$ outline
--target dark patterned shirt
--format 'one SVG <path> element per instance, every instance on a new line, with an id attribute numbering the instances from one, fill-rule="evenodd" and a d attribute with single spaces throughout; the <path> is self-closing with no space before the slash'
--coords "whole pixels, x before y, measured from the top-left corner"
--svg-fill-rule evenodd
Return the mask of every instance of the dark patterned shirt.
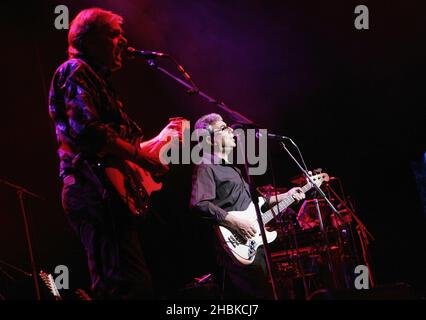
<path id="1" fill-rule="evenodd" d="M 54 123 L 58 145 L 58 153 L 60 161 L 60 173 L 62 177 L 74 171 L 75 167 L 73 160 L 79 155 L 90 161 L 97 161 L 103 157 L 102 148 L 117 137 L 136 145 L 140 143 L 142 136 L 141 129 L 131 120 L 123 109 L 122 104 L 118 99 L 108 80 L 108 73 L 87 60 L 74 58 L 64 62 L 56 71 L 52 80 L 49 96 L 49 113 Z"/>

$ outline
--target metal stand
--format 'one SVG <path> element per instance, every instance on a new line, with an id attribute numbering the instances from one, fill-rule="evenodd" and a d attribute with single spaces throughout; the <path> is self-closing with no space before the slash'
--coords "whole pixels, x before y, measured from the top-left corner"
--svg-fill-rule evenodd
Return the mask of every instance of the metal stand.
<path id="1" fill-rule="evenodd" d="M 44 200 L 42 197 L 34 193 L 33 193 L 22 187 L 4 180 L 0 178 L 0 182 L 14 189 L 15 189 L 20 205 L 20 211 L 23 219 L 26 237 L 28 249 L 32 270 L 32 275 L 34 283 L 36 295 L 36 299 L 39 300 L 41 299 L 40 295 L 40 291 L 38 281 L 37 270 L 35 260 L 34 258 L 32 245 L 27 216 L 24 204 L 23 193 L 39 199 Z"/>
<path id="2" fill-rule="evenodd" d="M 290 157 L 296 164 L 309 182 L 315 189 L 320 196 L 325 200 L 337 217 L 341 217 L 338 211 L 333 205 L 325 194 L 312 180 L 308 171 L 301 166 L 301 165 L 293 155 L 288 149 L 285 144 L 282 140 L 280 143 L 283 148 L 288 154 Z M 334 286 L 336 287 L 336 281 L 333 268 L 329 243 L 328 236 L 323 224 L 323 221 L 320 209 L 318 204 L 318 200 L 315 198 L 315 203 L 320 223 L 320 227 L 323 234 L 326 245 L 327 250 L 328 266 L 330 273 L 331 271 Z"/>
<path id="3" fill-rule="evenodd" d="M 301 279 L 302 277 L 302 282 L 305 294 L 305 298 L 307 296 L 309 291 L 308 286 L 306 279 L 305 271 L 302 265 L 300 257 L 299 246 L 297 239 L 296 231 L 292 222 L 292 220 L 289 224 L 288 235 L 289 233 L 289 239 L 293 240 L 293 244 L 296 254 L 297 266 L 300 273 Z M 293 295 L 295 299 L 295 295 L 293 291 Z M 291 241 L 288 242 L 291 243 Z"/>
<path id="4" fill-rule="evenodd" d="M 32 277 L 32 274 L 29 273 L 21 269 L 2 260 L 0 260 L 0 265 L 3 265 L 11 269 L 19 272 L 25 275 L 25 276 Z M 4 277 L 11 281 L 16 281 L 16 279 L 8 272 L 0 266 L 0 275 L 2 274 Z M 5 296 L 0 293 L 0 300 L 6 300 Z"/>
<path id="5" fill-rule="evenodd" d="M 273 273 L 272 266 L 272 259 L 265 231 L 261 211 L 259 205 L 259 200 L 256 194 L 257 192 L 256 187 L 250 175 L 248 170 L 247 161 L 245 161 L 245 175 L 250 188 L 250 193 L 256 212 L 257 219 L 262 238 L 263 246 L 267 268 L 269 276 L 271 282 L 271 286 L 274 300 L 278 300 L 279 298 L 278 296 L 276 280 Z M 241 152 L 244 152 L 245 148 L 241 148 Z M 245 160 L 245 153 L 244 155 L 243 155 Z"/>
<path id="6" fill-rule="evenodd" d="M 32 274 L 27 272 L 22 269 L 8 263 L 2 260 L 0 260 L 0 264 L 1 264 L 8 267 L 25 275 L 29 277 L 32 277 Z M 11 280 L 16 280 L 12 276 L 3 269 L 0 266 L 0 272 L 2 272 L 5 276 Z"/>
<path id="7" fill-rule="evenodd" d="M 267 240 L 261 213 L 259 206 L 259 201 L 256 195 L 256 189 L 254 184 L 252 180 L 248 174 L 247 175 L 248 183 L 250 187 L 250 191 L 252 198 L 252 200 L 255 206 L 257 218 L 262 238 L 263 245 L 266 261 L 268 271 L 271 283 L 273 294 L 274 300 L 278 300 L 277 286 L 275 278 L 273 274 L 272 265 L 272 258 L 270 253 L 268 241 Z"/>
<path id="8" fill-rule="evenodd" d="M 183 86 L 188 89 L 187 93 L 192 95 L 195 94 L 200 96 L 209 103 L 214 104 L 218 107 L 222 109 L 231 119 L 233 121 L 240 124 L 245 125 L 252 127 L 259 127 L 255 123 L 236 111 L 228 107 L 224 102 L 216 100 L 199 89 L 195 84 L 188 73 L 184 69 L 172 56 L 168 55 L 164 55 L 164 57 L 170 59 L 177 67 L 179 71 L 190 83 L 187 82 L 174 75 L 163 67 L 157 65 L 156 60 L 153 58 L 147 59 L 148 65 L 153 68 L 160 71 L 168 76 Z"/>
<path id="9" fill-rule="evenodd" d="M 324 240 L 326 247 L 327 257 L 328 267 L 329 271 L 332 276 L 334 288 L 337 288 L 337 283 L 335 277 L 334 266 L 333 268 L 332 258 L 330 250 L 330 245 L 328 237 L 327 232 L 324 227 L 323 219 L 317 198 L 314 198 L 314 201 L 317 212 L 318 217 L 320 224 L 320 229 L 323 234 Z"/>
<path id="10" fill-rule="evenodd" d="M 364 261 L 369 271 L 369 278 L 371 287 L 374 287 L 375 283 L 371 268 L 370 259 L 368 252 L 369 238 L 374 241 L 375 239 L 355 213 L 353 209 L 348 206 L 345 201 L 343 201 L 335 191 L 329 185 L 328 188 L 334 196 L 347 211 L 355 221 L 357 225 L 356 228 L 360 241 Z"/>
<path id="11" fill-rule="evenodd" d="M 280 221 L 280 226 L 283 234 L 288 234 L 289 243 L 292 243 L 296 253 L 297 266 L 298 270 L 301 274 L 302 282 L 304 290 L 307 297 L 308 290 L 308 286 L 307 284 L 305 272 L 302 266 L 300 259 L 299 247 L 297 239 L 296 231 L 293 224 L 293 220 L 288 223 L 288 230 L 285 229 L 285 220 L 283 212 L 277 212 L 276 215 Z M 272 184 L 274 188 L 273 192 L 275 199 L 276 203 L 279 203 L 278 198 L 278 192 L 276 183 L 275 178 L 274 168 L 272 158 L 268 151 L 268 156 L 271 170 L 272 174 Z M 292 285 L 290 291 L 291 291 L 290 295 L 290 299 L 296 299 L 296 295 L 294 287 L 294 280 L 292 280 Z"/>

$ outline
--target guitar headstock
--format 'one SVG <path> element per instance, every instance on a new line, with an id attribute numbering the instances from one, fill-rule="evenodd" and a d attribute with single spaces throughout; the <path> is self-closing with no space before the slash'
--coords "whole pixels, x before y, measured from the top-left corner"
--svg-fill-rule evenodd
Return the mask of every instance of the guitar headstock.
<path id="1" fill-rule="evenodd" d="M 52 275 L 41 270 L 39 274 L 41 278 L 47 287 L 53 295 L 56 300 L 62 300 L 62 298 L 60 294 L 59 295 L 59 291 L 57 288 L 54 280 Z"/>
<path id="2" fill-rule="evenodd" d="M 330 179 L 328 174 L 324 172 L 314 175 L 311 175 L 310 177 L 313 182 L 319 187 L 321 186 L 323 182 L 328 182 Z M 309 181 L 308 182 L 309 184 Z"/>

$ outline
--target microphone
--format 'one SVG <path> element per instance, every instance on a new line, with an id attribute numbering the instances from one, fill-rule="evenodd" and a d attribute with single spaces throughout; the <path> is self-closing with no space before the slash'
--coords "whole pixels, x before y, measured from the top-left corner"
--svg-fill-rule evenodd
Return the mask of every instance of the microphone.
<path id="1" fill-rule="evenodd" d="M 278 141 L 290 140 L 292 139 L 286 136 L 279 135 L 268 133 L 267 133 L 267 135 L 266 135 L 268 139 Z M 256 132 L 256 138 L 260 138 L 265 136 L 260 132 Z"/>
<path id="2" fill-rule="evenodd" d="M 291 140 L 291 138 L 287 136 L 279 135 L 268 133 L 267 134 L 267 138 L 269 139 L 278 141 Z M 238 123 L 236 123 L 230 126 L 233 130 L 239 129 L 250 128 L 251 126 L 250 124 L 246 125 Z M 257 131 L 256 134 L 255 133 L 257 139 L 258 139 L 264 136 L 261 132 Z"/>
<path id="3" fill-rule="evenodd" d="M 143 57 L 147 59 L 153 59 L 157 57 L 163 57 L 167 56 L 167 54 L 160 52 L 151 51 L 143 50 L 136 50 L 135 48 L 131 47 L 127 47 L 127 55 L 130 57 Z"/>
<path id="4" fill-rule="evenodd" d="M 282 141 L 285 140 L 292 140 L 289 137 L 285 136 L 279 135 L 268 133 L 267 132 L 267 137 L 272 140 Z"/>

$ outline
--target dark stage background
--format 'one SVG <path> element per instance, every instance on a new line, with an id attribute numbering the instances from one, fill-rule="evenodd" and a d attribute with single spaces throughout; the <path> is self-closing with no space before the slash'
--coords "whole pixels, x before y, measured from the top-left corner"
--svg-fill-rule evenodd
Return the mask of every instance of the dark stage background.
<path id="1" fill-rule="evenodd" d="M 353 199 L 359 216 L 377 240 L 372 243 L 373 268 L 378 284 L 406 283 L 423 290 L 426 282 L 425 237 L 426 215 L 421 197 L 424 193 L 425 165 L 425 27 L 424 10 L 419 1 L 259 1 L 174 1 L 170 0 L 76 1 L 27 1 L 19 5 L 2 4 L 2 60 L 1 157 L 0 178 L 19 184 L 44 197 L 45 201 L 25 197 L 38 267 L 51 272 L 57 264 L 67 265 L 70 271 L 70 286 L 88 288 L 88 273 L 83 249 L 67 224 L 60 205 L 60 187 L 54 132 L 47 113 L 47 93 L 53 71 L 66 59 L 67 31 L 54 29 L 55 5 L 67 4 L 72 19 L 82 8 L 97 6 L 117 12 L 127 19 L 124 27 L 130 46 L 170 53 L 185 67 L 203 90 L 275 133 L 291 136 L 300 146 L 310 168 L 320 167 L 330 174 L 341 178 L 346 192 Z M 164 191 L 160 217 L 150 221 L 145 235 L 152 243 L 147 249 L 159 290 L 166 295 L 209 270 L 209 259 L 201 244 L 205 232 L 186 211 L 190 184 L 189 167 L 175 168 Z M 182 116 L 194 121 L 202 114 L 220 111 L 199 98 L 189 96 L 169 78 L 149 68 L 142 59 L 127 62 L 114 78 L 117 90 L 129 112 L 143 128 L 147 138 L 153 137 L 171 116 Z M 0 184 L 0 260 L 31 272 L 22 220 L 14 191 Z M 0 273 L 0 293 L 6 298 L 33 298 L 32 280 L 5 265 L 0 264 L 16 281 Z M 278 185 L 292 187 L 289 178 L 299 173 L 297 168 L 279 148 L 271 144 L 270 148 Z M 370 30 L 355 30 L 354 25 L 354 7 L 359 4 L 366 4 L 370 11 Z M 271 183 L 269 170 L 266 176 L 257 179 L 259 184 Z"/>

